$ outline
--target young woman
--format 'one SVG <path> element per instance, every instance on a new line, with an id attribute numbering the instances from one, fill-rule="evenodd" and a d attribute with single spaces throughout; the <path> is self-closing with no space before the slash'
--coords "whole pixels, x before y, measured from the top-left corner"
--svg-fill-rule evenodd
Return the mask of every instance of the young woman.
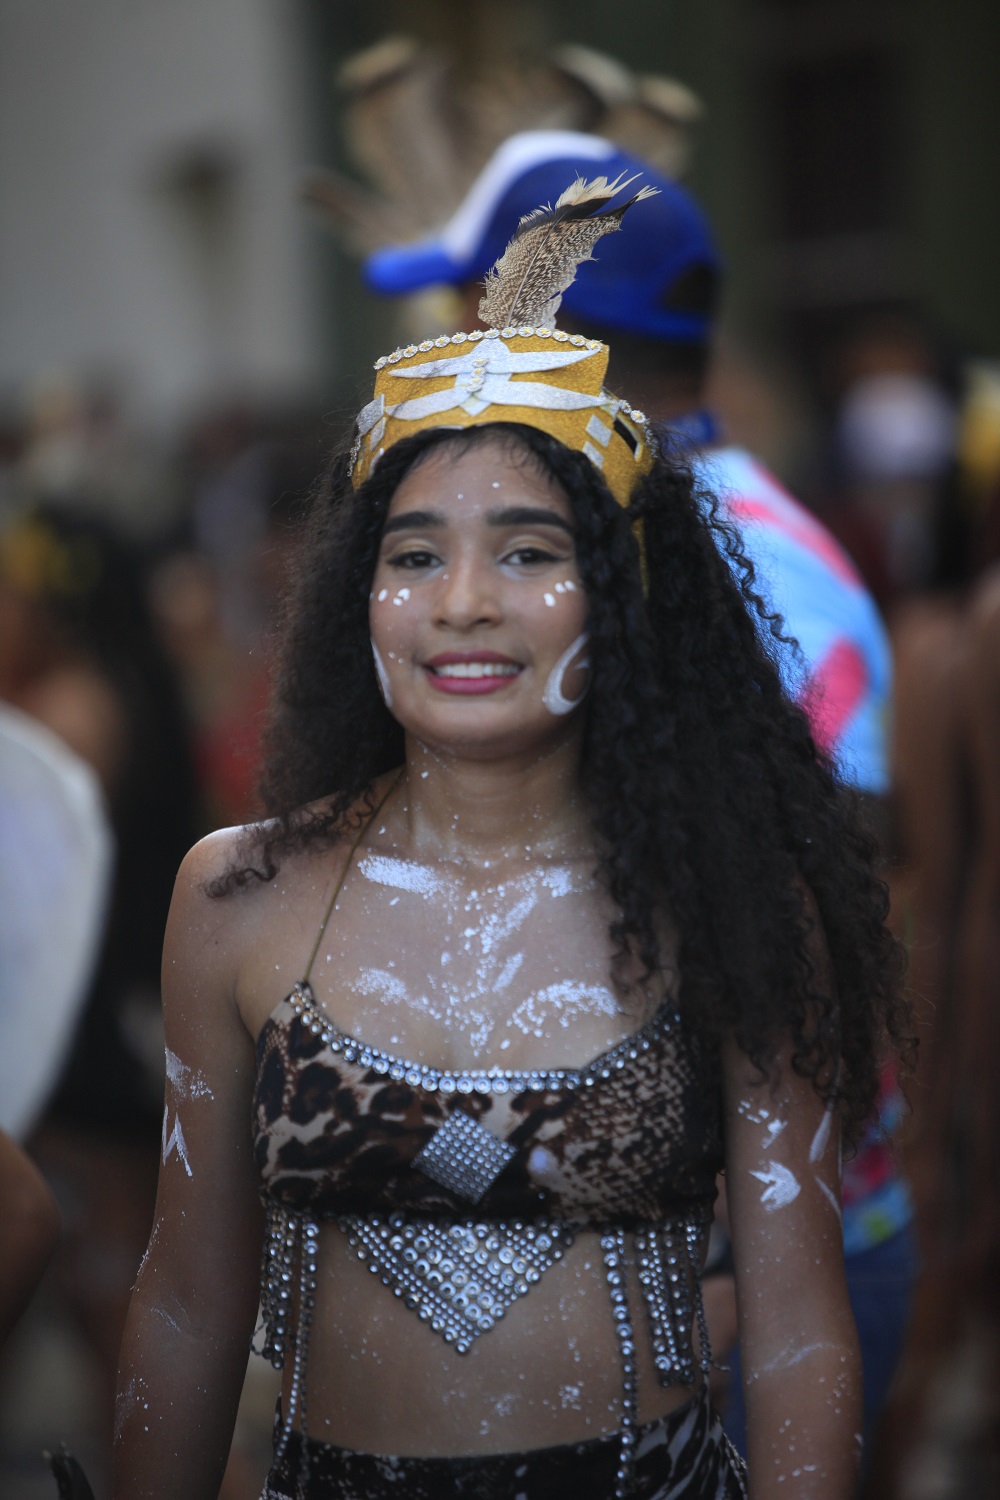
<path id="1" fill-rule="evenodd" d="M 204 840 L 182 866 L 168 929 L 164 971 L 168 1080 L 157 1222 L 134 1296 L 119 1378 L 118 1500 L 217 1494 L 257 1307 L 261 1246 L 266 1350 L 285 1372 L 266 1496 L 378 1500 L 738 1496 L 747 1481 L 706 1398 L 709 1350 L 698 1285 L 717 1172 L 724 1167 L 735 1251 L 750 1433 L 749 1495 L 848 1500 L 855 1481 L 860 1423 L 858 1353 L 843 1281 L 838 1199 L 840 1137 L 871 1107 L 880 1041 L 904 1026 L 883 902 L 849 804 L 781 688 L 749 585 L 733 581 L 739 548 L 685 474 L 650 453 L 643 417 L 602 390 L 607 348 L 542 327 L 512 326 L 411 347 L 379 362 L 375 396 L 317 503 L 286 625 L 264 787 L 272 822 Z"/>

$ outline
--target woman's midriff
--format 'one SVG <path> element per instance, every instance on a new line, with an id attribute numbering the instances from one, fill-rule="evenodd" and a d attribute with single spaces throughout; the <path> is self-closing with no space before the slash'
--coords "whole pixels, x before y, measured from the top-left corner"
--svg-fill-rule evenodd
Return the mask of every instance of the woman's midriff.
<path id="1" fill-rule="evenodd" d="M 311 1437 L 361 1451 L 413 1456 L 499 1453 L 580 1441 L 616 1432 L 621 1411 L 622 1373 L 599 1234 L 582 1231 L 562 1258 L 464 1355 L 459 1355 L 365 1267 L 335 1224 L 321 1228 L 318 1283 L 309 1344 L 307 1383 L 308 1427 Z M 661 1388 L 655 1374 L 645 1312 L 633 1272 L 629 1299 L 635 1330 L 640 1422 L 648 1422 L 686 1403 L 695 1388 L 685 1385 Z M 289 1407 L 291 1371 L 285 1370 L 283 1405 Z"/>

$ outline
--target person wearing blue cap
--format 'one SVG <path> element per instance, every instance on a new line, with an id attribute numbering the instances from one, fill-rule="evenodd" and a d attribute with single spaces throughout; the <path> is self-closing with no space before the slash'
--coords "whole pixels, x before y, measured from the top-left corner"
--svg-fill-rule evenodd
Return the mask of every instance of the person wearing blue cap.
<path id="1" fill-rule="evenodd" d="M 847 781 L 869 800 L 876 821 L 889 786 L 887 723 L 892 670 L 888 637 L 876 606 L 848 556 L 830 534 L 749 451 L 723 442 L 718 418 L 703 404 L 714 319 L 724 268 L 708 220 L 690 192 L 604 138 L 570 131 L 527 131 L 508 138 L 493 155 L 447 223 L 425 241 L 380 248 L 364 262 L 364 279 L 378 293 L 399 296 L 439 284 L 475 289 L 501 253 L 522 216 L 553 200 L 573 174 L 637 177 L 658 191 L 645 205 L 641 232 L 607 235 L 562 296 L 563 325 L 612 344 L 612 388 L 628 389 L 666 431 L 674 451 L 686 452 L 698 480 L 723 503 L 755 568 L 755 584 L 789 636 L 781 664 L 787 690 L 807 709 L 815 737 Z M 844 1167 L 844 1236 L 848 1283 L 862 1350 L 866 1444 L 874 1433 L 902 1349 L 917 1267 L 911 1198 L 899 1171 L 891 1137 L 903 1114 L 903 1102 L 891 1072 L 886 1072 L 877 1116 L 858 1152 Z M 745 1452 L 745 1425 L 738 1371 L 730 1383 L 727 1425 L 735 1443 Z"/>

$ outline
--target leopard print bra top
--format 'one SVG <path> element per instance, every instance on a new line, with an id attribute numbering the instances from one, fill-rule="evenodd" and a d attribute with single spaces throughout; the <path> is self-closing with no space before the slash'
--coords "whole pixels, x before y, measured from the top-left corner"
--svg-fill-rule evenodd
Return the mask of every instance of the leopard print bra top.
<path id="1" fill-rule="evenodd" d="M 579 1070 L 447 1072 L 407 1062 L 339 1031 L 320 1008 L 305 981 L 271 1013 L 258 1042 L 253 1128 L 256 1163 L 266 1201 L 325 1221 L 351 1215 L 405 1213 L 456 1222 L 474 1205 L 478 1214 L 494 1220 L 562 1219 L 589 1226 L 658 1222 L 712 1204 L 721 1157 L 718 1093 L 697 1047 L 668 1003 L 640 1030 Z"/>

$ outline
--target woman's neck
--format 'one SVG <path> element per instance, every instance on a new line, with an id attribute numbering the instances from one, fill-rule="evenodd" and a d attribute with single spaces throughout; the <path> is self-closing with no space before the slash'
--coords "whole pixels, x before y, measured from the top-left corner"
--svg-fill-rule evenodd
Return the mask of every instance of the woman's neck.
<path id="1" fill-rule="evenodd" d="M 580 736 L 575 734 L 534 755 L 485 761 L 464 759 L 446 754 L 408 738 L 406 765 L 393 812 L 412 852 L 420 857 L 493 864 L 539 858 L 563 858 L 584 852 L 592 845 L 592 834 L 580 787 Z"/>

